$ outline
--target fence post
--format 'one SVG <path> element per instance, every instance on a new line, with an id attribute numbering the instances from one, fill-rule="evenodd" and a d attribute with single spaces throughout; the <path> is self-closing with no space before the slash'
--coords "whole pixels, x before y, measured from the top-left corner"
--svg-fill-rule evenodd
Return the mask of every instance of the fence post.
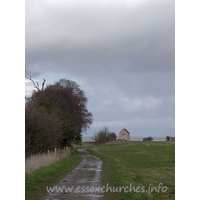
<path id="1" fill-rule="evenodd" d="M 57 148 L 55 148 L 55 156 L 56 158 L 56 154 Z"/>

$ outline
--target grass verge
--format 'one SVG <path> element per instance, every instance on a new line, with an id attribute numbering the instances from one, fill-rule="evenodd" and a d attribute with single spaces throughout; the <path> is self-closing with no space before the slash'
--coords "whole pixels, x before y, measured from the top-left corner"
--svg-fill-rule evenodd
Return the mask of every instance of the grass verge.
<path id="1" fill-rule="evenodd" d="M 28 200 L 37 200 L 41 198 L 42 196 L 46 195 L 46 186 L 52 186 L 65 176 L 76 167 L 81 160 L 81 159 L 82 158 L 77 155 L 77 148 L 73 148 L 73 156 L 67 156 L 67 157 L 52 164 L 46 167 L 42 167 L 36 170 L 29 174 L 25 173 L 25 199 Z"/>
<path id="2" fill-rule="evenodd" d="M 175 142 L 130 142 L 126 144 L 113 144 L 109 145 L 88 147 L 88 150 L 94 155 L 102 159 L 103 163 L 103 171 L 102 176 L 103 186 L 106 186 L 109 182 L 109 186 L 113 187 L 124 187 L 128 186 L 130 190 L 130 183 L 136 189 L 139 185 L 141 191 L 141 187 L 145 186 L 144 192 L 134 192 L 134 190 L 131 192 L 124 192 L 124 190 L 116 192 L 111 192 L 109 191 L 105 193 L 105 200 L 110 199 L 120 200 L 121 199 L 139 199 L 137 200 L 146 199 L 175 199 Z M 161 192 L 151 191 L 154 186 L 157 190 L 159 183 L 163 183 L 163 187 L 164 186 L 168 187 L 166 192 Z"/>
<path id="3" fill-rule="evenodd" d="M 37 169 L 41 167 L 44 167 L 49 165 L 59 160 L 66 158 L 66 156 L 70 156 L 71 154 L 71 149 L 67 151 L 63 149 L 64 150 L 57 150 L 56 155 L 55 157 L 55 152 L 44 153 L 32 155 L 30 157 L 26 158 L 25 163 L 25 173 L 30 173 Z"/>

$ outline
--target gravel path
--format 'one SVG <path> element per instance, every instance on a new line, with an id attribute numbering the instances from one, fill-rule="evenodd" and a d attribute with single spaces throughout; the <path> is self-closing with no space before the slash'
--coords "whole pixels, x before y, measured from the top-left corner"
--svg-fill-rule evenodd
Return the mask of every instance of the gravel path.
<path id="1" fill-rule="evenodd" d="M 91 156 L 89 152 L 84 148 L 80 148 L 82 149 L 78 149 L 79 153 L 79 156 L 83 157 L 82 158 L 82 160 L 76 168 L 74 168 L 72 172 L 71 172 L 52 188 L 52 190 L 48 192 L 46 196 L 43 197 L 39 200 L 63 200 L 67 199 L 96 200 L 103 200 L 105 195 L 98 190 L 96 189 L 101 186 L 102 182 L 101 178 L 102 170 L 102 162 L 99 158 L 95 156 Z"/>

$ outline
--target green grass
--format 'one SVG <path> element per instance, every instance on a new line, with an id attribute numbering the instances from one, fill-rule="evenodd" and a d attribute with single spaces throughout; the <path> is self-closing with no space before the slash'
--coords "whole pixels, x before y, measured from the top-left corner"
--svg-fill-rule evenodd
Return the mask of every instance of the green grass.
<path id="1" fill-rule="evenodd" d="M 144 193 L 130 192 L 126 193 L 122 192 L 121 193 L 117 192 L 109 192 L 105 193 L 105 199 L 116 199 L 114 200 L 123 199 L 171 199 L 175 199 L 175 142 L 130 142 L 126 144 L 111 144 L 109 145 L 88 147 L 88 149 L 92 154 L 97 156 L 102 159 L 103 163 L 103 187 L 109 182 L 109 186 L 130 186 L 130 184 L 136 187 L 140 186 L 140 188 L 145 185 L 145 190 L 154 187 L 158 188 L 159 183 L 161 183 L 168 188 L 166 192 L 157 192 L 142 192 Z"/>
<path id="2" fill-rule="evenodd" d="M 37 169 L 30 174 L 25 174 L 25 199 L 28 200 L 37 200 L 41 198 L 42 196 L 46 195 L 46 186 L 52 186 L 56 183 L 58 182 L 71 171 L 76 167 L 81 160 L 81 157 L 77 156 L 77 148 L 74 148 L 74 154 L 73 156 L 69 156 L 64 159 L 58 161 L 46 167 L 42 167 L 38 169 Z"/>

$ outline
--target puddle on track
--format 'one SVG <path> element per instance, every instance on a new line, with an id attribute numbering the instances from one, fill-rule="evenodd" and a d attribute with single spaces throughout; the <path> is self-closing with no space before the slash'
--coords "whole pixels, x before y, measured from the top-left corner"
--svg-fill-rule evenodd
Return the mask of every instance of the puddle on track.
<path id="1" fill-rule="evenodd" d="M 78 149 L 79 153 L 79 157 L 80 155 L 82 157 L 82 161 L 80 162 L 76 168 L 75 168 L 66 176 L 55 185 L 56 189 L 40 199 L 41 200 L 64 200 L 68 199 L 95 200 L 103 200 L 104 198 L 104 194 L 99 192 L 88 192 L 92 187 L 93 185 L 96 189 L 96 187 L 100 187 L 102 184 L 102 162 L 99 158 L 95 156 L 91 156 L 89 152 L 84 148 L 80 148 L 82 149 Z M 69 192 L 64 189 L 69 187 L 69 188 L 73 187 L 73 190 Z M 77 187 L 81 187 L 79 189 L 80 192 L 78 193 L 75 191 Z M 58 188 L 60 188 L 60 191 L 58 191 Z M 64 188 L 63 190 L 61 189 Z"/>

